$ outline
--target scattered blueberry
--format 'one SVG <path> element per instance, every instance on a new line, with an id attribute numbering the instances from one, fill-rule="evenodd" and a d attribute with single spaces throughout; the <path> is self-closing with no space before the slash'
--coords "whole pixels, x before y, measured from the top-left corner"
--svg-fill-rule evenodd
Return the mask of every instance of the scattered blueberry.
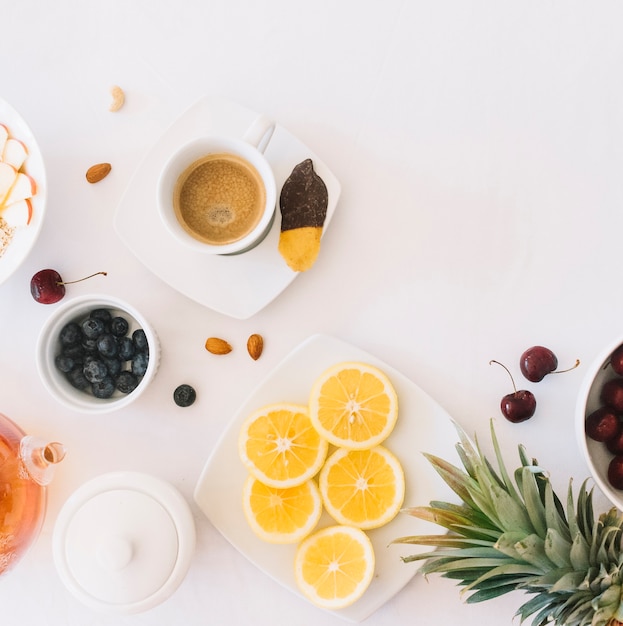
<path id="1" fill-rule="evenodd" d="M 105 399 L 109 398 L 113 395 L 115 388 L 115 384 L 110 376 L 106 376 L 102 381 L 95 382 L 91 385 L 91 389 L 94 396 L 101 399 Z"/>
<path id="2" fill-rule="evenodd" d="M 127 320 L 123 317 L 117 316 L 112 319 L 110 323 L 110 329 L 111 333 L 117 337 L 122 337 L 126 335 L 129 329 L 129 325 Z"/>
<path id="3" fill-rule="evenodd" d="M 191 405 L 195 402 L 196 398 L 196 393 L 195 389 L 191 386 L 187 384 L 180 384 L 175 390 L 173 396 L 176 404 L 181 407 L 187 407 Z"/>
<path id="4" fill-rule="evenodd" d="M 138 378 L 135 375 L 128 371 L 122 371 L 117 377 L 115 382 L 117 390 L 125 394 L 127 394 L 131 392 L 138 386 L 139 382 Z"/>

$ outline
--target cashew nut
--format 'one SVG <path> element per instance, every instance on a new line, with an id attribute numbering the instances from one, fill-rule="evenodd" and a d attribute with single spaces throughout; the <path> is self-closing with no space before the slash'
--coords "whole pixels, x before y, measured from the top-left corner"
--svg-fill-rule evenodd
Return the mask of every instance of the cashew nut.
<path id="1" fill-rule="evenodd" d="M 109 107 L 109 111 L 114 112 L 118 111 L 123 105 L 125 101 L 125 96 L 123 90 L 118 86 L 116 85 L 111 88 L 111 94 L 113 99 Z"/>

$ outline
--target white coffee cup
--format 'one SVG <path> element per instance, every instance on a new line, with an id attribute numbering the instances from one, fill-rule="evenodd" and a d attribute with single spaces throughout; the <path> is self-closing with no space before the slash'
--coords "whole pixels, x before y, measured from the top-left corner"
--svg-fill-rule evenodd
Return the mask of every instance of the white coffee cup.
<path id="1" fill-rule="evenodd" d="M 275 123 L 260 114 L 241 139 L 227 136 L 206 136 L 195 139 L 181 147 L 166 163 L 159 178 L 157 193 L 157 205 L 162 220 L 169 233 L 182 244 L 198 252 L 220 255 L 238 254 L 252 249 L 262 241 L 272 226 L 276 209 L 276 186 L 273 171 L 263 153 L 269 143 L 275 128 Z"/>

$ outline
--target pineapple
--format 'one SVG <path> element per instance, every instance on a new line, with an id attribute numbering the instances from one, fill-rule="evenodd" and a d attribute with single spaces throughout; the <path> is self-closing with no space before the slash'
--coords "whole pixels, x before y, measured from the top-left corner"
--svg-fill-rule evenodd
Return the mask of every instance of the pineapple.
<path id="1" fill-rule="evenodd" d="M 623 515 L 614 508 L 595 519 L 592 503 L 592 490 L 587 492 L 586 481 L 581 485 L 575 504 L 570 481 L 565 504 L 555 494 L 545 470 L 527 456 L 523 446 L 519 446 L 520 466 L 511 479 L 504 465 L 492 421 L 491 434 L 498 467 L 498 471 L 458 425 L 459 441 L 456 446 L 464 471 L 433 455 L 425 455 L 443 479 L 461 499 L 461 504 L 433 501 L 430 506 L 410 508 L 405 511 L 418 518 L 433 522 L 447 529 L 447 534 L 396 538 L 395 543 L 433 547 L 437 549 L 402 558 L 406 562 L 425 560 L 421 571 L 425 574 L 436 573 L 455 580 L 469 593 L 467 603 L 483 601 L 520 588 L 532 597 L 517 610 L 521 623 L 532 615 L 532 626 L 541 626 L 548 623 L 560 626 L 618 626 L 623 623 Z"/>

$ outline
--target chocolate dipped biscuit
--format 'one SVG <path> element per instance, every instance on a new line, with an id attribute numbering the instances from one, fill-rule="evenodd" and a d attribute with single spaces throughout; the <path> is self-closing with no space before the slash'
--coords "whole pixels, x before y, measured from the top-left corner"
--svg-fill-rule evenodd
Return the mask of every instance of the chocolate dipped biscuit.
<path id="1" fill-rule="evenodd" d="M 296 271 L 305 271 L 311 268 L 317 257 L 320 247 L 320 241 L 328 204 L 328 190 L 323 180 L 314 170 L 312 160 L 306 159 L 294 167 L 292 172 L 283 185 L 280 196 L 280 207 L 282 218 L 278 249 L 290 268 Z"/>

